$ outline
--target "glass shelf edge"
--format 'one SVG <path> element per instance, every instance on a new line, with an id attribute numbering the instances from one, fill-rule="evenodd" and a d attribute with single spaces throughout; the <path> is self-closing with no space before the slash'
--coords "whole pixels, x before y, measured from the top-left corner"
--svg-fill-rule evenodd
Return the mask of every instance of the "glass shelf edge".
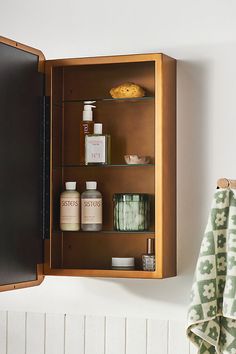
<path id="1" fill-rule="evenodd" d="M 95 165 L 81 165 L 73 164 L 69 165 L 65 164 L 65 165 L 58 166 L 54 166 L 53 169 L 64 168 L 89 168 L 93 167 L 100 168 L 107 168 L 118 167 L 116 168 L 123 167 L 127 168 L 136 167 L 153 167 L 156 165 L 154 164 L 109 164 L 105 165 L 101 164 Z"/>
<path id="2" fill-rule="evenodd" d="M 103 102 L 133 102 L 150 100 L 154 100 L 155 98 L 155 96 L 143 96 L 145 97 L 123 98 L 108 98 L 110 97 L 104 98 L 99 98 L 89 99 L 90 101 Z M 71 100 L 63 100 L 62 103 L 79 102 L 77 103 L 81 102 L 88 101 L 88 99 L 75 99 Z"/>
<path id="3" fill-rule="evenodd" d="M 104 102 L 133 102 L 131 103 L 146 101 L 150 101 L 155 100 L 155 96 L 144 96 L 146 97 L 136 98 L 116 98 L 118 99 L 110 98 L 99 98 L 89 99 L 89 101 Z M 88 101 L 88 99 L 73 99 L 69 100 L 63 100 L 59 102 L 52 102 L 52 105 L 60 107 L 62 104 L 67 103 L 82 103 L 86 101 Z"/>
<path id="4" fill-rule="evenodd" d="M 95 235 L 112 234 L 127 234 L 125 235 L 134 234 L 138 234 L 142 235 L 149 234 L 155 234 L 155 231 L 149 231 L 151 230 L 145 231 L 124 231 L 106 230 L 96 232 L 88 231 L 63 231 L 59 230 L 57 231 L 53 231 L 53 233 L 63 232 L 64 233 L 77 233 L 82 235 L 91 234 Z"/>

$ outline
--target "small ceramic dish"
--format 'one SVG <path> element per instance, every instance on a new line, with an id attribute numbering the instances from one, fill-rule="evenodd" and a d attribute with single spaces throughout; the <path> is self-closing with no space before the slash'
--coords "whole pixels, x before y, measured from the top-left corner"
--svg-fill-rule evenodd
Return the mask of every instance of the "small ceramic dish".
<path id="1" fill-rule="evenodd" d="M 149 164 L 150 160 L 150 157 L 148 156 L 132 155 L 124 155 L 125 162 L 128 164 Z"/>

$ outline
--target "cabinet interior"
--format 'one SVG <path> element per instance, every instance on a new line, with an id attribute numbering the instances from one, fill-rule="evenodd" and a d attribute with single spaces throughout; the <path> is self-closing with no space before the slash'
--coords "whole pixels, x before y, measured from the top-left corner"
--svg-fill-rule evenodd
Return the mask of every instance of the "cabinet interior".
<path id="1" fill-rule="evenodd" d="M 52 203 L 51 242 L 51 268 L 90 269 L 110 269 L 112 256 L 120 257 L 129 256 L 135 256 L 137 270 L 141 270 L 141 255 L 146 252 L 146 240 L 151 237 L 155 239 L 155 163 L 159 163 L 155 159 L 155 62 L 151 61 L 138 62 L 62 66 L 52 67 L 51 76 L 51 119 L 52 143 L 51 147 L 52 159 Z M 97 181 L 98 189 L 103 194 L 103 232 L 61 232 L 59 226 L 59 197 L 66 181 L 77 181 L 77 189 L 81 194 L 85 189 L 85 183 L 88 179 Z M 105 166 L 80 166 L 79 161 L 79 126 L 82 119 L 83 100 L 96 100 L 94 114 L 94 122 L 103 123 L 103 132 L 111 135 L 111 165 Z M 113 231 L 113 203 L 112 199 L 114 193 L 147 193 L 151 195 L 151 215 L 150 230 L 146 232 L 119 232 Z M 117 100 L 111 99 L 109 92 L 111 88 L 125 82 L 134 82 L 144 88 L 146 92 L 146 97 L 139 99 L 126 99 Z M 134 154 L 151 156 L 151 165 L 125 165 L 124 158 L 125 154 Z"/>

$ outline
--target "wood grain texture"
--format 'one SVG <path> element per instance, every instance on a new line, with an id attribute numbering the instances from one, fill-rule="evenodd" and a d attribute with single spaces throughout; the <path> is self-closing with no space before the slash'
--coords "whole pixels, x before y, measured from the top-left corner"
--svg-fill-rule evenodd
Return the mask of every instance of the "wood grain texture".
<path id="1" fill-rule="evenodd" d="M 229 179 L 225 178 L 222 178 L 218 179 L 217 183 L 217 187 L 222 188 L 229 188 L 236 189 L 236 180 Z"/>
<path id="2" fill-rule="evenodd" d="M 163 277 L 167 277 L 176 275 L 176 193 L 176 61 L 167 56 L 163 55 L 162 68 L 162 102 L 159 106 L 159 110 L 162 116 L 162 139 L 161 143 L 162 147 L 162 161 L 163 163 L 161 171 L 162 177 L 162 204 L 157 206 L 162 209 L 162 257 Z"/>
<path id="3" fill-rule="evenodd" d="M 37 267 L 37 279 L 32 281 L 16 283 L 14 284 L 1 285 L 0 288 L 0 292 L 5 291 L 7 291 L 19 289 L 36 286 L 40 285 L 44 279 L 43 271 L 44 265 L 42 264 L 38 264 Z"/>
<path id="4" fill-rule="evenodd" d="M 39 57 L 39 70 L 40 72 L 44 72 L 45 62 L 45 57 L 43 53 L 39 50 L 13 40 L 0 36 L 0 42 L 8 45 L 19 49 L 36 55 Z"/>
<path id="5" fill-rule="evenodd" d="M 129 55 L 107 56 L 88 57 L 80 58 L 57 59 L 53 60 L 47 60 L 45 64 L 47 70 L 48 70 L 52 67 L 59 67 L 64 66 L 62 67 L 73 66 L 87 65 L 108 64 L 121 63 L 138 62 L 142 62 L 160 60 L 162 54 L 154 53 L 149 53 L 147 54 L 133 54 Z"/>
<path id="6" fill-rule="evenodd" d="M 92 250 L 98 248 L 92 244 L 99 245 L 99 236 L 91 238 L 89 242 L 73 235 L 55 233 L 59 228 L 58 222 L 53 217 L 52 226 L 50 257 L 53 262 L 47 259 L 45 263 L 45 274 L 61 275 L 136 278 L 162 278 L 176 275 L 176 60 L 163 54 L 140 54 L 132 55 L 58 60 L 54 60 L 46 62 L 46 83 L 47 93 L 52 96 L 52 119 L 51 126 L 57 127 L 62 126 L 61 134 L 56 134 L 51 147 L 51 156 L 57 156 L 57 161 L 63 161 L 54 177 L 58 174 L 62 175 L 61 184 L 53 197 L 55 203 L 66 180 L 76 179 L 82 184 L 91 177 L 97 180 L 104 196 L 104 229 L 112 229 L 112 196 L 116 191 L 125 192 L 135 190 L 140 193 L 145 191 L 153 197 L 151 224 L 153 229 L 155 223 L 155 234 L 150 237 L 155 237 L 156 261 L 156 271 L 151 273 L 143 272 L 115 272 L 109 269 L 110 260 L 115 250 L 123 255 L 124 251 L 133 242 L 131 234 L 129 242 L 127 237 L 125 242 L 127 247 L 121 248 L 115 236 L 106 243 L 105 236 L 101 231 L 101 243 L 106 244 L 95 254 Z M 114 86 L 118 79 L 133 81 L 146 88 L 148 94 L 155 99 L 131 103 L 97 102 L 97 107 L 95 111 L 96 119 L 102 122 L 106 131 L 112 134 L 113 145 L 113 155 L 116 163 L 121 162 L 124 153 L 133 153 L 140 150 L 143 154 L 151 155 L 155 161 L 155 167 L 150 169 L 138 168 L 134 169 L 106 169 L 77 167 L 79 159 L 79 137 L 78 130 L 83 104 L 75 100 L 109 96 L 109 89 Z M 140 264 L 141 253 L 145 252 L 144 239 L 140 238 L 135 244 L 133 252 Z M 58 180 L 51 175 L 51 187 L 58 185 Z M 88 253 L 86 249 L 90 250 L 90 259 L 83 256 Z M 79 250 L 83 251 L 82 256 L 75 257 Z M 62 136 L 62 143 L 58 145 L 57 139 Z"/>

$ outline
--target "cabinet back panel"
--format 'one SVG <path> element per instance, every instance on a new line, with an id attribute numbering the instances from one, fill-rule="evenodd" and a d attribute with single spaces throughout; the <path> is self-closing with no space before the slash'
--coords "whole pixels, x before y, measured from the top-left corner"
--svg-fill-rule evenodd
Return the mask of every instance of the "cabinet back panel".
<path id="1" fill-rule="evenodd" d="M 93 180 L 98 181 L 98 190 L 103 194 L 103 230 L 113 230 L 113 205 L 112 198 L 114 193 L 147 193 L 151 195 L 151 222 L 150 229 L 154 231 L 155 197 L 155 177 L 154 166 L 110 167 L 79 167 L 79 129 L 82 118 L 83 104 L 80 100 L 99 98 L 111 98 L 109 92 L 111 88 L 125 82 L 133 82 L 143 87 L 147 96 L 155 96 L 155 64 L 151 61 L 147 62 L 139 62 L 93 65 L 83 65 L 52 68 L 52 127 L 53 184 L 53 230 L 51 244 L 51 263 L 55 267 L 90 269 L 110 269 L 111 256 L 135 256 L 140 259 L 141 255 L 146 249 L 146 239 L 151 235 L 140 234 L 136 235 L 98 234 L 88 233 L 80 235 L 79 233 L 61 233 L 59 229 L 59 196 L 64 187 L 64 183 L 70 180 L 77 181 L 77 187 L 80 192 L 84 191 L 86 181 Z M 147 155 L 151 157 L 151 162 L 155 164 L 155 102 L 153 98 L 148 100 L 124 101 L 96 101 L 94 112 L 94 122 L 103 123 L 103 132 L 111 135 L 111 164 L 125 164 L 124 155 L 129 154 Z"/>
<path id="2" fill-rule="evenodd" d="M 119 255 L 123 256 L 127 255 L 126 250 L 130 249 L 132 254 L 138 257 L 146 250 L 146 238 L 150 236 L 143 234 L 137 235 L 127 234 L 123 237 L 118 234 L 106 232 L 113 230 L 113 205 L 112 198 L 114 193 L 147 193 L 151 195 L 151 224 L 150 231 L 155 231 L 155 244 L 159 272 L 157 277 L 174 274 L 175 252 L 175 245 L 170 252 L 170 240 L 175 237 L 175 218 L 168 195 L 173 195 L 169 191 L 174 192 L 175 178 L 174 157 L 175 153 L 174 142 L 175 126 L 174 122 L 175 116 L 174 108 L 175 104 L 175 60 L 162 56 L 151 57 L 146 61 L 135 61 L 136 57 L 132 56 L 128 62 L 119 62 L 119 56 L 107 65 L 93 59 L 56 62 L 48 66 L 48 73 L 52 68 L 52 77 L 50 89 L 52 96 L 52 114 L 54 129 L 52 150 L 54 171 L 53 184 L 54 213 L 52 242 L 58 245 L 52 250 L 51 260 L 55 268 L 87 269 L 109 269 L 111 256 L 117 251 Z M 59 233 L 59 196 L 64 187 L 64 182 L 75 179 L 79 192 L 84 191 L 86 180 L 96 180 L 98 184 L 98 190 L 102 191 L 104 204 L 103 228 L 104 232 L 98 234 L 82 233 Z M 83 109 L 83 101 L 97 99 L 96 106 L 93 116 L 95 122 L 103 123 L 103 132 L 111 135 L 111 165 L 125 165 L 124 155 L 129 154 L 147 155 L 151 157 L 152 166 L 80 166 L 80 151 L 79 130 Z M 146 91 L 146 99 L 133 101 L 103 100 L 111 97 L 109 91 L 113 87 L 128 81 L 140 84 Z M 170 262 L 168 256 L 163 262 L 163 254 L 170 254 L 174 260 Z M 86 253 L 91 254 L 86 258 Z"/>
<path id="3" fill-rule="evenodd" d="M 125 163 L 124 159 L 124 155 L 129 154 L 136 154 L 144 156 L 151 156 L 154 162 L 154 148 L 155 150 L 154 139 L 155 126 L 154 119 L 154 100 L 146 100 L 148 101 L 124 102 L 117 102 L 109 101 L 96 103 L 97 107 L 94 111 L 94 121 L 103 123 L 103 132 L 111 135 L 111 159 L 112 163 Z M 68 165 L 79 164 L 79 124 L 82 119 L 83 103 L 65 103 L 64 108 L 64 164 Z"/>
<path id="4" fill-rule="evenodd" d="M 151 195 L 151 229 L 154 229 L 154 166 L 145 166 L 139 167 L 127 167 L 123 168 L 105 167 L 100 167 L 92 168 L 94 167 L 76 168 L 78 169 L 70 168 L 64 168 L 64 181 L 68 181 L 72 180 L 77 181 L 78 190 L 82 192 L 85 190 L 85 182 L 93 180 L 98 182 L 98 189 L 103 195 L 103 230 L 109 230 L 113 229 L 113 203 L 112 201 L 114 193 L 147 193 Z"/>
<path id="5" fill-rule="evenodd" d="M 141 255 L 146 252 L 146 243 L 147 238 L 154 237 L 147 234 L 109 234 L 91 233 L 87 232 L 82 234 L 74 232 L 73 233 L 65 232 L 63 235 L 63 258 L 62 267 L 67 268 L 94 269 L 111 269 L 111 257 L 136 257 L 136 268 L 141 269 Z"/>
<path id="6" fill-rule="evenodd" d="M 133 82 L 143 87 L 146 91 L 146 95 L 153 95 L 155 90 L 154 89 L 155 85 L 154 74 L 155 66 L 154 62 L 151 61 L 147 62 L 137 62 L 108 64 L 71 66 L 63 68 L 64 72 L 64 100 L 74 100 L 79 99 L 83 100 L 95 98 L 111 97 L 109 93 L 110 89 L 126 82 Z"/>
<path id="7" fill-rule="evenodd" d="M 53 181 L 52 200 L 52 206 L 51 215 L 53 226 L 53 231 L 59 231 L 60 213 L 60 194 L 62 190 L 63 183 L 62 178 L 62 172 L 60 168 L 56 168 L 58 169 L 54 169 L 52 173 L 53 177 Z"/>

